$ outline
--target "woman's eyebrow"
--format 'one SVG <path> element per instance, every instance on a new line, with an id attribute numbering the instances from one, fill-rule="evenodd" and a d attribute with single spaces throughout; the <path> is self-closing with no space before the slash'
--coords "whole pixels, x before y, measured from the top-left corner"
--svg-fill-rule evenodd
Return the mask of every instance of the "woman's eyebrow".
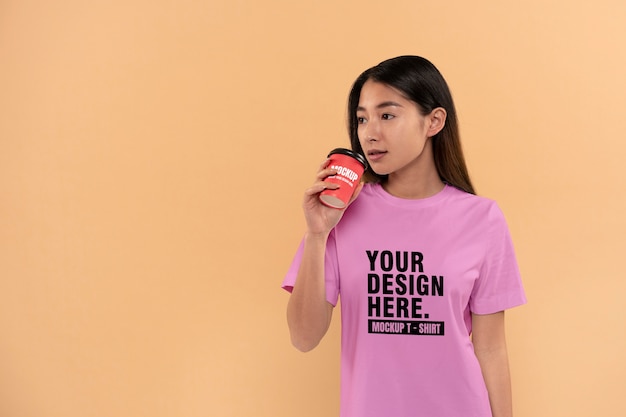
<path id="1" fill-rule="evenodd" d="M 389 107 L 403 107 L 402 105 L 396 102 L 392 101 L 387 101 L 381 103 L 376 106 L 376 109 L 379 109 Z M 357 111 L 365 111 L 366 109 L 362 106 L 358 106 L 356 110 Z"/>

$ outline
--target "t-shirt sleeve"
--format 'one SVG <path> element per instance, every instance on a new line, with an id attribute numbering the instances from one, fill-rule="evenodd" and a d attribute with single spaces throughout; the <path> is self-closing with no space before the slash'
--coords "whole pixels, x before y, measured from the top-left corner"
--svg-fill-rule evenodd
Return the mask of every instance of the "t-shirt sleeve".
<path id="1" fill-rule="evenodd" d="M 485 234 L 486 240 L 485 244 L 486 250 L 484 260 L 480 269 L 480 274 L 474 286 L 470 299 L 470 308 L 473 313 L 480 314 L 491 314 L 521 305 L 526 303 L 526 299 L 510 233 L 503 214 L 497 204 L 493 203 L 489 211 L 487 229 Z"/>
<path id="2" fill-rule="evenodd" d="M 325 262 L 325 274 L 326 300 L 334 306 L 337 304 L 339 295 L 339 279 L 337 263 L 336 249 L 334 229 L 329 236 L 326 247 Z M 304 248 L 304 240 L 302 240 L 297 250 L 292 262 L 282 283 L 282 288 L 290 293 L 297 284 L 296 280 L 301 261 Z"/>

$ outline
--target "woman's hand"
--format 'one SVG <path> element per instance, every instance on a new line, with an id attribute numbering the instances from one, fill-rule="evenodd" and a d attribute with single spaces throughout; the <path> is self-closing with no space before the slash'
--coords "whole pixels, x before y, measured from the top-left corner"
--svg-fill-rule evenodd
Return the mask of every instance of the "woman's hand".
<path id="1" fill-rule="evenodd" d="M 320 166 L 316 179 L 313 185 L 305 191 L 303 202 L 303 209 L 308 228 L 308 235 L 320 235 L 324 236 L 329 234 L 331 230 L 335 227 L 343 215 L 345 208 L 341 209 L 333 208 L 327 206 L 320 202 L 319 194 L 326 189 L 338 189 L 340 185 L 324 181 L 324 179 L 337 173 L 336 169 L 328 168 L 330 159 L 326 159 Z M 364 184 L 360 183 L 353 194 L 347 206 L 356 199 L 363 185 Z"/>

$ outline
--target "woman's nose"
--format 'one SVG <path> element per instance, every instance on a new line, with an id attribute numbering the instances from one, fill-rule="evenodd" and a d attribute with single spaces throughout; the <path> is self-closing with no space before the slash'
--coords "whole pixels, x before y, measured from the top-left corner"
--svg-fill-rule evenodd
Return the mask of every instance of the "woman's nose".
<path id="1" fill-rule="evenodd" d="M 366 125 L 365 126 L 364 133 L 364 137 L 366 141 L 370 142 L 378 140 L 379 136 L 378 124 L 374 121 L 368 121 Z"/>

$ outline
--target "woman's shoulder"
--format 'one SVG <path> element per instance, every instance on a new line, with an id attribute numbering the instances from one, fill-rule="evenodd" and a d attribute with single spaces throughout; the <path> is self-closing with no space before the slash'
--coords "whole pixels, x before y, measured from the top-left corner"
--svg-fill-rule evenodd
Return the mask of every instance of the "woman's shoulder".
<path id="1" fill-rule="evenodd" d="M 449 184 L 445 185 L 444 189 L 437 194 L 428 198 L 415 200 L 403 199 L 392 196 L 385 191 L 380 183 L 365 183 L 358 198 L 355 202 L 359 205 L 369 205 L 375 202 L 382 203 L 386 206 L 394 206 L 405 209 L 416 209 L 434 207 L 440 210 L 450 210 L 458 213 L 461 212 L 478 211 L 484 213 L 488 212 L 499 215 L 501 212 L 497 202 L 493 199 L 485 196 L 472 194 L 455 187 Z"/>
<path id="2" fill-rule="evenodd" d="M 489 223 L 505 223 L 505 219 L 504 214 L 496 200 L 490 197 L 472 194 L 451 186 L 448 186 L 451 190 L 450 194 L 452 198 L 450 200 L 450 206 L 456 206 L 456 211 L 460 213 L 465 213 L 466 217 L 474 214 L 475 218 L 479 218 Z"/>
<path id="3" fill-rule="evenodd" d="M 470 193 L 460 189 L 452 185 L 447 184 L 446 187 L 450 196 L 460 201 L 468 204 L 483 205 L 497 205 L 497 202 L 493 199 L 489 197 L 481 195 L 475 194 Z"/>

